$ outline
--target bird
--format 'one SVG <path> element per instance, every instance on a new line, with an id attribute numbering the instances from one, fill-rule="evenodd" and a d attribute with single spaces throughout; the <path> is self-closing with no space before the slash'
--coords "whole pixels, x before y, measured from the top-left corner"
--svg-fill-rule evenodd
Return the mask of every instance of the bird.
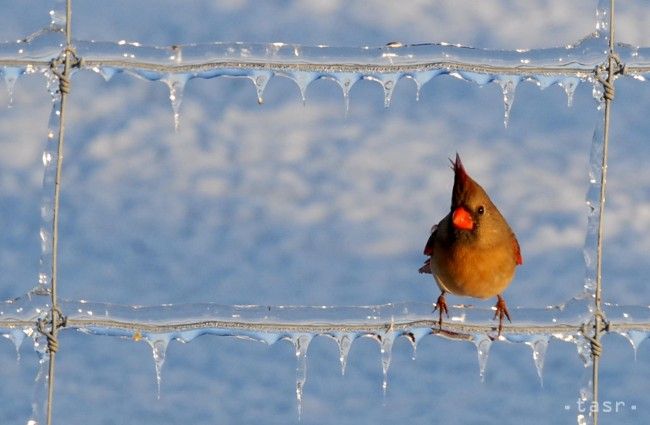
<path id="1" fill-rule="evenodd" d="M 511 320 L 505 300 L 502 294 L 514 278 L 516 267 L 524 263 L 516 236 L 503 216 L 482 187 L 468 175 L 457 152 L 455 161 L 450 159 L 454 177 L 450 212 L 433 228 L 424 248 L 424 254 L 428 257 L 418 272 L 432 274 L 441 292 L 434 306 L 434 310 L 439 312 L 438 327 L 442 330 L 443 313 L 449 317 L 445 296 L 448 292 L 454 295 L 485 299 L 497 296 L 496 310 L 493 320 L 498 317 L 499 321 L 497 338 L 501 335 L 504 319 Z"/>

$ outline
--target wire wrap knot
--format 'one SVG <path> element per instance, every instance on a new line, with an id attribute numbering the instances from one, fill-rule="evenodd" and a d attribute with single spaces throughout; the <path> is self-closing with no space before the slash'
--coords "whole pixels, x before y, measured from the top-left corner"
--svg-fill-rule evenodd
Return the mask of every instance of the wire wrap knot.
<path id="1" fill-rule="evenodd" d="M 53 353 L 57 353 L 59 346 L 58 340 L 56 332 L 59 328 L 63 328 L 67 326 L 67 318 L 62 312 L 58 306 L 54 306 L 52 309 L 52 314 L 56 316 L 56 321 L 52 316 L 49 320 L 43 319 L 39 319 L 37 322 L 37 328 L 40 333 L 45 336 L 48 342 L 48 352 Z M 48 331 L 47 325 L 51 328 Z M 56 326 L 53 325 L 56 322 Z"/>

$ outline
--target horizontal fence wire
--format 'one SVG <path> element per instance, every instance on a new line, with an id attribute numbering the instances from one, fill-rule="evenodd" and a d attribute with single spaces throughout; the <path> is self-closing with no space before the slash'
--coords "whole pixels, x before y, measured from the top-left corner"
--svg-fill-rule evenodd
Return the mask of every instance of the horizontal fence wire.
<path id="1" fill-rule="evenodd" d="M 355 73 L 367 75 L 382 74 L 408 75 L 439 70 L 495 75 L 528 76 L 536 75 L 553 76 L 569 76 L 586 79 L 592 76 L 596 67 L 607 61 L 608 52 L 603 50 L 599 38 L 595 35 L 573 46 L 545 49 L 509 51 L 470 48 L 458 45 L 440 44 L 426 44 L 355 48 L 313 47 L 279 43 L 263 44 L 219 43 L 197 45 L 157 47 L 123 42 L 118 43 L 77 40 L 71 41 L 80 60 L 78 68 L 96 70 L 103 68 L 150 72 L 162 74 L 189 74 L 194 77 L 201 77 L 206 73 L 224 71 L 222 75 L 239 76 L 228 74 L 234 71 L 264 71 L 278 73 Z M 0 43 L 0 66 L 21 69 L 31 72 L 49 67 L 51 60 L 60 56 L 60 34 L 46 32 L 42 43 L 32 47 L 33 40 L 4 43 Z M 617 44 L 616 49 L 625 67 L 622 73 L 637 76 L 650 72 L 650 52 L 648 48 L 637 48 L 624 44 Z"/>
<path id="2" fill-rule="evenodd" d="M 443 323 L 443 332 L 439 332 L 438 319 L 431 313 L 432 305 L 424 303 L 410 303 L 369 306 L 336 307 L 320 306 L 229 306 L 213 304 L 187 304 L 139 307 L 92 302 L 60 301 L 60 308 L 66 320 L 64 329 L 119 331 L 130 333 L 138 331 L 156 334 L 215 329 L 236 333 L 246 331 L 276 333 L 281 332 L 319 334 L 350 332 L 380 333 L 387 331 L 407 331 L 414 328 L 431 328 L 432 332 L 447 336 L 454 334 L 470 334 L 495 332 L 497 322 L 492 320 L 494 309 L 465 306 L 449 306 L 450 319 Z M 503 325 L 502 335 L 577 333 L 592 317 L 588 310 L 589 298 L 575 299 L 564 305 L 539 308 L 511 308 L 514 321 Z M 650 331 L 650 307 L 607 305 L 603 308 L 607 319 L 603 331 L 621 333 L 633 331 L 645 332 Z M 0 310 L 0 330 L 33 328 L 46 310 L 41 309 L 44 300 L 34 299 L 19 304 L 5 303 Z"/>

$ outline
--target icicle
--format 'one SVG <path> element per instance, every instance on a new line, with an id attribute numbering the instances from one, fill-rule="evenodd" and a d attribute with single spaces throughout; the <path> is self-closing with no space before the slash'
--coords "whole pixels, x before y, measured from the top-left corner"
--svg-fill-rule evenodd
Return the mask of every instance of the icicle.
<path id="1" fill-rule="evenodd" d="M 546 75 L 536 75 L 534 79 L 540 90 L 544 90 L 554 84 L 558 84 L 560 80 L 560 78 L 556 76 Z"/>
<path id="2" fill-rule="evenodd" d="M 121 71 L 120 70 L 116 68 L 104 66 L 100 67 L 93 67 L 92 70 L 97 73 L 101 75 L 104 78 L 105 82 L 109 82 L 115 74 L 116 74 Z"/>
<path id="3" fill-rule="evenodd" d="M 391 74 L 385 75 L 381 74 L 381 75 L 370 77 L 365 78 L 378 82 L 382 86 L 384 93 L 384 107 L 387 108 L 389 107 L 392 99 L 392 95 L 395 87 L 397 83 L 401 76 L 400 74 Z"/>
<path id="4" fill-rule="evenodd" d="M 642 342 L 644 342 L 649 336 L 647 332 L 630 330 L 630 331 L 619 333 L 623 336 L 629 341 L 633 348 L 634 352 L 634 356 L 635 362 L 637 359 L 637 353 L 638 349 Z"/>
<path id="5" fill-rule="evenodd" d="M 174 338 L 184 344 L 193 341 L 195 338 L 204 334 L 204 331 L 199 329 L 200 330 L 197 330 L 183 331 Z"/>
<path id="6" fill-rule="evenodd" d="M 349 94 L 352 87 L 361 77 L 359 74 L 353 73 L 337 73 L 334 78 L 336 82 L 340 85 L 343 93 L 345 105 L 345 113 L 347 117 L 349 111 L 349 107 L 350 103 L 349 98 Z"/>
<path id="7" fill-rule="evenodd" d="M 376 336 L 380 345 L 380 349 L 382 366 L 382 373 L 383 377 L 382 382 L 382 389 L 383 395 L 385 398 L 387 391 L 387 387 L 388 383 L 387 376 L 391 361 L 392 353 L 392 348 L 394 340 L 395 334 L 393 331 L 389 331 Z"/>
<path id="8" fill-rule="evenodd" d="M 431 333 L 431 328 L 417 328 L 415 329 L 411 329 L 408 333 L 404 334 L 411 344 L 412 350 L 412 360 L 416 361 L 417 347 L 420 340 L 425 336 Z"/>
<path id="9" fill-rule="evenodd" d="M 7 106 L 10 108 L 13 106 L 14 92 L 15 85 L 18 78 L 26 71 L 22 68 L 18 68 L 4 67 L 3 73 L 3 77 L 7 91 L 8 95 L 8 102 Z"/>
<path id="10" fill-rule="evenodd" d="M 502 90 L 503 95 L 504 109 L 504 125 L 507 129 L 509 121 L 511 108 L 514 101 L 516 87 L 521 80 L 520 76 L 513 76 L 503 75 L 498 77 L 496 81 L 500 86 Z"/>
<path id="11" fill-rule="evenodd" d="M 33 340 L 33 348 L 37 355 L 39 364 L 37 374 L 34 383 L 34 387 L 31 405 L 32 409 L 31 415 L 27 423 L 37 424 L 45 424 L 45 409 L 47 400 L 48 371 L 50 358 L 47 349 L 47 339 L 37 331 L 30 329 L 26 332 Z"/>
<path id="12" fill-rule="evenodd" d="M 180 106 L 182 102 L 184 87 L 189 78 L 189 76 L 185 74 L 172 74 L 163 79 L 163 80 L 167 85 L 169 89 L 169 97 L 174 115 L 174 128 L 177 133 L 179 129 L 180 119 Z"/>
<path id="13" fill-rule="evenodd" d="M 253 82 L 255 86 L 257 94 L 258 102 L 260 105 L 264 103 L 263 97 L 264 91 L 268 82 L 273 74 L 271 71 L 253 71 L 249 77 Z"/>
<path id="14" fill-rule="evenodd" d="M 169 335 L 153 335 L 146 338 L 147 342 L 148 342 L 152 349 L 153 358 L 155 366 L 157 387 L 157 398 L 160 399 L 161 393 L 161 382 L 162 376 L 161 374 L 163 365 L 165 361 L 167 347 L 170 340 Z"/>
<path id="15" fill-rule="evenodd" d="M 61 99 L 58 89 L 58 78 L 50 72 L 46 72 L 48 81 L 47 85 L 52 97 L 52 107 L 48 124 L 47 136 L 42 156 L 43 172 L 41 203 L 41 223 L 39 233 L 41 248 L 41 255 L 39 261 L 39 269 L 37 293 L 47 293 L 49 289 L 52 265 L 51 261 L 52 243 L 53 212 L 56 170 L 57 164 L 57 153 L 59 141 L 58 137 L 59 133 L 61 104 Z"/>
<path id="16" fill-rule="evenodd" d="M 401 76 L 401 74 L 390 74 L 386 75 L 380 74 L 379 75 L 365 76 L 362 78 L 369 80 L 374 81 L 378 83 L 382 86 L 384 93 L 384 107 L 387 108 L 389 107 L 394 89 L 397 82 Z"/>
<path id="17" fill-rule="evenodd" d="M 278 333 L 271 333 L 265 332 L 257 335 L 261 338 L 259 340 L 265 343 L 270 346 L 282 339 L 282 334 Z"/>
<path id="18" fill-rule="evenodd" d="M 490 83 L 496 79 L 495 75 L 491 74 L 480 73 L 467 71 L 453 71 L 449 73 L 450 76 L 461 79 L 465 81 L 472 82 L 481 86 Z"/>
<path id="19" fill-rule="evenodd" d="M 307 376 L 307 360 L 306 358 L 309 345 L 312 339 L 312 335 L 307 334 L 303 334 L 292 338 L 291 340 L 294 345 L 297 364 L 296 369 L 296 394 L 297 402 L 298 418 L 300 421 L 302 413 L 303 391 Z"/>
<path id="20" fill-rule="evenodd" d="M 346 368 L 348 355 L 353 342 L 356 338 L 356 334 L 339 334 L 334 337 L 337 343 L 339 350 L 339 359 L 341 367 L 341 374 L 345 375 Z"/>
<path id="21" fill-rule="evenodd" d="M 534 362 L 540 382 L 540 385 L 543 386 L 543 370 L 545 358 L 545 354 L 548 346 L 549 339 L 549 335 L 539 335 L 530 340 L 525 343 L 530 346 L 532 350 L 532 354 Z"/>
<path id="22" fill-rule="evenodd" d="M 404 334 L 404 335 L 407 339 L 411 345 L 412 350 L 412 354 L 411 358 L 414 362 L 416 360 L 417 348 L 417 341 L 414 334 L 410 332 L 409 332 Z"/>
<path id="23" fill-rule="evenodd" d="M 591 146 L 589 172 L 589 184 L 586 197 L 586 202 L 588 207 L 587 218 L 587 229 L 583 253 L 586 267 L 584 288 L 585 292 L 590 298 L 594 296 L 596 283 L 597 241 L 598 224 L 600 216 L 600 208 L 599 199 L 600 195 L 601 173 L 602 159 L 604 140 L 604 117 L 601 116 L 595 128 Z M 593 304 L 589 302 L 590 313 L 593 308 Z"/>
<path id="24" fill-rule="evenodd" d="M 573 103 L 573 99 L 575 90 L 581 81 L 575 77 L 569 77 L 571 78 L 566 78 L 562 80 L 558 83 L 564 90 L 566 94 L 567 98 L 567 107 L 571 107 Z"/>
<path id="25" fill-rule="evenodd" d="M 492 339 L 486 334 L 481 333 L 473 335 L 472 341 L 477 349 L 478 360 L 479 368 L 479 373 L 481 382 L 485 382 L 485 372 L 490 348 L 492 343 Z"/>
<path id="26" fill-rule="evenodd" d="M 16 356 L 17 362 L 20 362 L 20 349 L 26 335 L 25 331 L 22 329 L 13 329 L 10 333 L 2 335 L 11 341 L 14 345 L 16 352 Z"/>
<path id="27" fill-rule="evenodd" d="M 291 74 L 291 79 L 295 82 L 298 87 L 300 91 L 302 101 L 304 106 L 306 103 L 306 93 L 309 85 L 317 78 L 317 74 L 308 72 L 296 72 Z"/>
<path id="28" fill-rule="evenodd" d="M 579 404 L 585 408 L 587 413 L 579 413 L 577 416 L 577 420 L 578 424 L 586 424 L 590 422 L 592 417 L 591 408 L 593 401 L 593 392 L 592 394 L 593 383 L 591 365 L 592 367 L 591 344 L 583 335 L 576 335 L 572 338 L 576 346 L 578 354 L 583 363 L 584 367 L 581 386 L 579 390 Z"/>
<path id="29" fill-rule="evenodd" d="M 384 107 L 387 108 L 390 106 L 393 91 L 396 84 L 396 80 L 388 80 L 383 83 L 384 95 Z"/>
<path id="30" fill-rule="evenodd" d="M 432 71 L 425 71 L 407 75 L 407 77 L 411 78 L 415 81 L 416 85 L 416 101 L 420 101 L 420 95 L 422 87 L 427 83 L 433 78 L 443 73 L 443 70 L 434 70 Z"/>

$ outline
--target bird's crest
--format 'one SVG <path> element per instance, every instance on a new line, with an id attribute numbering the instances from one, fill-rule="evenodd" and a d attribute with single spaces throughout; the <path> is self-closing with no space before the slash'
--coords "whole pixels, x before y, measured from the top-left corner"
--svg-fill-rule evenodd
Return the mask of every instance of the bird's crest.
<path id="1" fill-rule="evenodd" d="M 461 161 L 459 154 L 457 152 L 455 161 L 450 159 L 451 167 L 454 172 L 454 184 L 452 194 L 452 206 L 455 206 L 461 198 L 463 193 L 469 188 L 468 183 L 471 179 L 467 173 Z"/>

